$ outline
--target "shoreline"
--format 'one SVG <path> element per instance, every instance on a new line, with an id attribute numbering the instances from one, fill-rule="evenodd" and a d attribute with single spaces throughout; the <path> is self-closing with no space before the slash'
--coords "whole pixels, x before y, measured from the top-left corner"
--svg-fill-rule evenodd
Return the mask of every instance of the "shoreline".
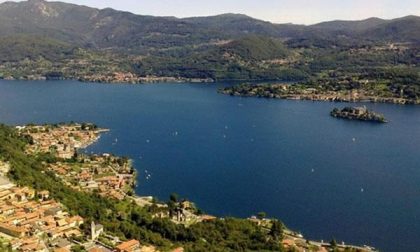
<path id="1" fill-rule="evenodd" d="M 35 76 L 37 77 L 16 78 L 12 77 L 0 78 L 0 80 L 9 81 L 64 81 L 68 80 L 81 82 L 82 83 L 93 83 L 116 84 L 144 84 L 167 83 L 212 83 L 217 82 L 213 79 L 209 78 L 193 78 L 171 77 L 166 76 L 164 77 L 159 77 L 155 76 L 151 77 L 135 77 L 123 78 L 101 77 L 67 77 L 53 78 L 49 78 L 45 76 Z"/>
<path id="2" fill-rule="evenodd" d="M 408 105 L 420 105 L 420 100 L 410 100 L 402 98 L 398 98 L 376 97 L 367 97 L 358 99 L 358 98 L 331 97 L 327 95 L 323 96 L 309 96 L 301 95 L 289 96 L 291 95 L 285 96 L 281 96 L 269 97 L 253 95 L 234 95 L 226 93 L 222 93 L 228 95 L 242 97 L 254 97 L 259 98 L 276 99 L 289 100 L 312 101 L 329 102 L 334 103 L 332 102 L 349 103 L 381 103 L 385 104 Z"/>
<path id="3" fill-rule="evenodd" d="M 291 90 L 285 85 L 279 85 L 275 91 L 275 92 L 269 89 L 264 90 L 265 86 L 240 87 L 242 86 L 220 89 L 218 92 L 225 95 L 244 97 L 251 97 L 273 99 L 293 100 L 312 101 L 331 102 L 354 103 L 379 103 L 403 105 L 420 105 L 420 99 L 411 99 L 396 97 L 392 97 L 376 96 L 365 94 L 366 90 L 356 90 L 347 92 L 325 91 L 316 90 L 309 88 L 305 89 Z"/>
<path id="4" fill-rule="evenodd" d="M 82 142 L 86 144 L 79 144 L 74 148 L 75 154 L 79 150 L 84 149 L 91 145 L 100 139 L 101 134 L 110 130 L 96 127 L 96 124 L 90 123 L 80 124 L 74 123 L 72 124 L 61 124 L 56 128 L 59 134 L 47 130 L 52 125 L 48 124 L 43 126 L 17 126 L 16 128 L 22 130 L 29 130 L 29 136 L 39 144 L 44 145 L 41 143 L 47 141 L 51 143 L 51 136 L 59 137 L 52 141 L 61 139 L 63 145 L 70 141 L 74 141 L 73 135 L 77 135 L 79 131 L 84 133 L 85 138 L 79 138 L 77 142 Z M 130 178 L 131 183 L 127 185 L 127 191 L 121 188 L 114 191 L 120 193 L 121 198 L 116 198 L 117 201 L 128 200 L 140 207 L 145 207 L 156 204 L 157 207 L 168 208 L 169 204 L 159 202 L 155 202 L 153 196 L 141 196 L 135 192 L 138 172 L 131 159 L 113 155 L 108 153 L 99 152 L 95 154 L 85 154 L 86 158 L 96 157 L 95 160 L 102 158 L 99 162 L 105 161 L 106 158 L 110 157 L 114 159 L 125 159 L 124 163 L 128 166 L 123 165 L 120 167 L 132 171 Z M 329 243 L 322 241 L 321 242 L 307 239 L 300 234 L 285 227 L 284 232 L 284 238 L 278 242 L 286 247 L 316 246 L 320 248 L 327 249 L 338 247 L 356 249 L 366 252 L 378 251 L 375 248 L 363 245 L 361 246 L 341 244 L 334 242 Z M 222 220 L 226 217 L 218 217 L 196 212 L 194 211 L 195 207 L 193 202 L 186 200 L 175 201 L 175 203 L 180 205 L 177 208 L 176 215 L 172 216 L 169 211 L 170 220 L 174 223 L 187 227 L 201 222 L 205 222 L 215 220 Z M 72 158 L 69 156 L 63 158 L 57 162 L 50 164 L 48 169 L 52 171 L 67 184 L 65 177 L 69 170 L 63 173 L 59 173 L 66 161 Z M 261 227 L 269 226 L 272 222 L 278 220 L 274 219 L 254 216 L 249 218 L 240 218 L 240 219 L 249 221 Z M 166 208 L 163 212 L 157 212 L 155 218 L 163 218 L 168 217 Z M 108 193 L 100 194 L 104 198 L 113 197 L 113 194 Z M 27 129 L 26 127 L 32 127 L 37 130 L 31 134 L 31 128 Z M 83 186 L 79 190 L 88 193 Z M 109 177 L 100 177 L 107 181 Z M 34 134 L 38 134 L 38 138 L 34 138 Z M 51 144 L 43 144 L 46 146 L 51 146 Z M 71 133 L 72 137 L 67 138 Z M 81 160 L 86 160 L 83 156 Z M 94 137 L 90 137 L 93 133 Z M 63 141 L 63 137 L 67 139 Z"/>
<path id="5" fill-rule="evenodd" d="M 369 96 L 353 97 L 349 94 L 341 94 L 328 92 L 321 94 L 304 93 L 292 94 L 273 94 L 271 93 L 262 95 L 251 93 L 238 93 L 230 90 L 222 89 L 217 92 L 226 95 L 242 97 L 251 97 L 271 99 L 293 100 L 310 101 L 330 102 L 351 103 L 377 103 L 403 105 L 420 105 L 420 99 L 416 100 L 412 99 L 393 97 Z M 208 79 L 185 79 L 181 78 L 175 79 L 171 77 L 162 77 L 162 79 L 136 82 L 122 81 L 103 81 L 85 80 L 74 78 L 48 79 L 47 78 L 29 79 L 16 79 L 0 78 L 0 81 L 24 81 L 22 82 L 31 81 L 76 81 L 85 84 L 89 84 L 132 85 L 166 84 L 215 84 L 218 80 Z M 220 80 L 221 81 L 228 81 L 235 82 L 238 80 Z"/>
<path id="6" fill-rule="evenodd" d="M 119 80 L 100 80 L 96 79 L 74 78 L 65 78 L 67 77 L 59 78 L 48 78 L 44 76 L 37 76 L 39 77 L 29 78 L 0 77 L 0 80 L 7 81 L 77 81 L 83 83 L 92 83 L 115 84 L 152 84 L 167 83 L 171 83 L 178 84 L 176 83 L 201 84 L 210 84 L 220 82 L 235 83 L 252 82 L 264 83 L 267 82 L 275 82 L 282 81 L 286 83 L 294 83 L 299 80 L 291 80 L 291 81 L 279 79 L 223 79 L 201 78 L 194 78 L 172 77 L 168 76 L 160 77 L 138 77 L 141 81 Z"/>
<path id="7" fill-rule="evenodd" d="M 46 147 L 35 153 L 41 154 L 41 160 L 37 161 L 40 166 L 32 175 L 37 179 L 21 183 L 27 177 L 9 177 L 23 187 L 16 189 L 26 191 L 28 200 L 39 199 L 41 204 L 52 205 L 55 213 L 51 234 L 61 237 L 61 226 L 67 226 L 73 228 L 72 234 L 76 234 L 77 238 L 64 234 L 63 239 L 70 244 L 89 246 L 104 247 L 110 249 L 117 248 L 123 244 L 134 242 L 143 248 L 153 248 L 153 251 L 183 251 L 181 245 L 191 250 L 191 242 L 195 244 L 196 240 L 185 240 L 179 241 L 167 238 L 167 243 L 163 244 L 150 239 L 143 243 L 140 234 L 133 235 L 132 240 L 127 240 L 124 233 L 115 232 L 113 220 L 120 224 L 126 223 L 111 213 L 134 208 L 138 210 L 132 212 L 128 211 L 127 214 L 138 214 L 144 210 L 148 211 L 147 217 L 160 223 L 161 218 L 166 227 L 178 227 L 186 231 L 191 226 L 192 232 L 196 232 L 194 228 L 215 228 L 207 222 L 214 222 L 218 224 L 231 224 L 243 226 L 245 230 L 229 226 L 228 230 L 244 232 L 245 238 L 249 235 L 246 231 L 251 228 L 265 236 L 265 240 L 257 240 L 261 247 L 275 246 L 279 248 L 305 250 L 310 247 L 310 251 L 329 251 L 335 248 L 339 251 L 356 250 L 362 252 L 377 252 L 375 248 L 363 245 L 359 246 L 343 243 L 339 244 L 334 239 L 330 242 L 320 242 L 307 239 L 301 234 L 289 229 L 276 218 L 266 218 L 265 212 L 249 218 L 238 218 L 218 217 L 207 215 L 198 210 L 193 202 L 184 199 L 178 200 L 178 196 L 171 195 L 170 200 L 167 204 L 160 204 L 151 198 L 138 196 L 134 191 L 133 195 L 124 193 L 122 199 L 111 199 L 112 195 L 107 193 L 98 195 L 82 188 L 78 189 L 76 185 L 67 180 L 68 176 L 75 176 L 82 179 L 83 170 L 75 164 L 88 165 L 87 169 L 95 170 L 97 175 L 101 174 L 102 164 L 106 164 L 106 169 L 121 168 L 125 171 L 135 169 L 127 158 L 105 153 L 88 155 L 80 157 L 64 158 L 43 160 L 51 154 L 57 157 L 59 153 L 52 150 L 59 150 L 60 145 L 74 144 L 74 151 L 81 148 L 81 142 L 92 144 L 94 139 L 93 134 L 107 131 L 99 128 L 94 124 L 81 124 L 73 123 L 69 125 L 63 124 L 56 125 L 46 124 L 42 126 L 33 125 L 14 127 L 18 130 L 23 131 L 20 136 L 25 138 L 28 142 L 16 142 L 16 146 L 11 148 L 11 153 L 17 148 L 24 156 L 25 150 L 20 148 L 19 143 L 27 143 L 22 146 L 33 145 L 39 145 Z M 35 238 L 47 248 L 53 248 L 51 236 L 41 238 L 29 233 L 22 235 L 12 235 L 16 238 L 12 244 L 21 244 Z M 27 168 L 24 162 L 24 165 L 12 168 L 14 173 L 26 175 Z M 95 211 L 83 212 L 91 206 L 101 210 L 104 219 L 95 216 Z M 147 224 L 143 223 L 140 230 L 150 231 L 154 234 L 162 234 L 148 226 L 154 223 Z M 18 139 L 19 135 L 6 134 L 8 138 L 3 143 Z M 91 236 L 81 225 L 85 222 L 91 225 Z M 109 177 L 100 177 L 101 181 L 107 182 Z M 137 201 L 142 201 L 147 204 L 142 207 Z M 135 225 L 139 224 L 133 220 L 127 223 Z M 73 215 L 72 219 L 66 218 L 69 213 Z M 47 183 L 40 182 L 44 176 Z M 29 164 L 37 159 L 28 159 Z M 70 197 L 64 197 L 60 192 L 63 192 Z M 21 228 L 16 223 L 11 227 Z M 76 217 L 77 223 L 71 222 Z M 14 158 L 9 162 L 17 162 Z M 42 158 L 42 153 L 48 155 Z M 46 176 L 46 171 L 52 172 Z M 149 202 L 154 205 L 148 207 Z M 75 201 L 76 205 L 70 206 Z M 207 233 L 202 235 L 207 238 Z M 59 219 L 61 224 L 55 221 Z"/>
<path id="8" fill-rule="evenodd" d="M 284 239 L 282 242 L 283 245 L 287 247 L 289 242 L 301 243 L 304 242 L 309 245 L 313 245 L 328 249 L 331 248 L 331 243 L 327 242 L 323 240 L 320 241 L 316 240 L 306 239 L 302 234 L 289 229 L 288 229 L 286 225 L 284 232 Z M 128 159 L 131 164 L 131 169 L 134 170 L 134 182 L 131 189 L 133 190 L 133 195 L 126 195 L 127 199 L 128 198 L 140 206 L 146 206 L 155 204 L 159 206 L 164 206 L 167 204 L 160 202 L 154 203 L 155 197 L 151 195 L 147 196 L 143 195 L 143 196 L 136 193 L 137 181 L 137 176 L 138 172 L 136 168 L 133 164 L 132 159 Z M 348 248 L 366 252 L 377 252 L 378 250 L 372 246 L 364 245 L 357 245 L 345 244 L 343 240 L 341 243 L 337 244 L 337 248 L 344 249 Z M 252 222 L 255 221 L 259 221 L 263 222 L 271 219 L 256 219 L 254 215 L 246 219 Z M 205 216 L 213 216 L 218 219 L 223 217 L 213 215 L 209 215 L 205 214 Z M 101 133 L 99 133 L 98 141 L 99 140 Z M 99 152 L 98 155 L 102 155 Z M 193 200 L 191 204 L 194 204 Z M 105 131 L 110 131 L 109 129 Z M 183 223 L 178 223 L 181 225 Z"/>

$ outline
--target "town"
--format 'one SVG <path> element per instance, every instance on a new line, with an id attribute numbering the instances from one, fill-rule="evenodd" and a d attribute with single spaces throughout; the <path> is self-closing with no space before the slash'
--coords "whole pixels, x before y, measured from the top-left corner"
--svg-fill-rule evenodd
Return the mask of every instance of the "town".
<path id="1" fill-rule="evenodd" d="M 68 159 L 72 158 L 77 153 L 77 149 L 84 148 L 88 146 L 99 139 L 100 133 L 107 130 L 99 129 L 93 124 L 79 124 L 71 123 L 69 124 L 62 124 L 38 126 L 32 125 L 17 127 L 21 134 L 30 137 L 27 152 L 28 154 L 45 153 L 51 153 L 59 158 Z"/>
<path id="2" fill-rule="evenodd" d="M 94 155 L 88 156 L 84 155 L 80 155 L 76 158 L 77 162 L 69 162 L 63 161 L 50 164 L 46 164 L 49 170 L 53 172 L 68 185 L 74 189 L 91 192 L 97 189 L 101 196 L 110 197 L 117 199 L 123 199 L 127 193 L 132 194 L 132 190 L 135 183 L 135 172 L 128 159 L 112 156 L 108 154 L 104 154 L 102 155 Z"/>
<path id="3" fill-rule="evenodd" d="M 19 187 L 10 181 L 6 176 L 11 167 L 6 163 L 0 161 L 0 245 L 8 244 L 8 249 L 15 251 L 55 251 L 60 252 L 67 251 L 71 251 L 71 248 L 83 246 L 88 251 L 113 251 L 108 247 L 102 246 L 96 243 L 99 237 L 103 232 L 103 228 L 100 224 L 90 223 L 90 234 L 86 234 L 82 227 L 84 225 L 88 225 L 82 217 L 71 215 L 62 204 L 50 198 L 50 192 L 46 191 L 38 191 L 25 187 Z M 115 251 L 137 251 L 141 248 L 139 242 L 133 240 L 122 242 L 116 237 L 112 237 L 116 244 Z M 146 251 L 154 251 L 146 247 Z"/>

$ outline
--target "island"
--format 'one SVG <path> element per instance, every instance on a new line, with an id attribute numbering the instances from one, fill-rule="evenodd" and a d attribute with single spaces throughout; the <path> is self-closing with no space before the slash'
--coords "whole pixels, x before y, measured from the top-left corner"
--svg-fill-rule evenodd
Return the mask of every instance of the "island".
<path id="1" fill-rule="evenodd" d="M 221 218 L 204 213 L 192 202 L 175 194 L 170 195 L 169 200 L 165 202 L 152 197 L 140 197 L 134 193 L 136 172 L 129 158 L 116 156 L 107 153 L 99 154 L 86 154 L 82 150 L 97 140 L 106 130 L 89 123 L 62 123 L 53 125 L 31 125 L 11 127 L 0 124 L 0 250 L 17 251 L 185 251 L 353 251 L 371 252 L 377 250 L 368 246 L 355 246 L 337 242 L 333 239 L 328 242 L 307 240 L 299 233 L 289 229 L 280 221 L 274 218 L 267 218 L 266 213 L 259 213 L 252 217 L 245 219 L 229 217 Z"/>
<path id="2" fill-rule="evenodd" d="M 383 115 L 369 110 L 364 106 L 362 107 L 346 107 L 342 109 L 334 108 L 330 113 L 331 116 L 337 118 L 341 118 L 351 120 L 356 120 L 374 122 L 382 123 L 386 123 L 387 121 Z"/>

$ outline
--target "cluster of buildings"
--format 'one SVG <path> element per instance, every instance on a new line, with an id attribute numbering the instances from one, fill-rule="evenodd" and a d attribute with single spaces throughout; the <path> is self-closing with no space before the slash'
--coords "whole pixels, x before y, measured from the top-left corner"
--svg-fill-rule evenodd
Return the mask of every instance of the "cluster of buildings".
<path id="1" fill-rule="evenodd" d="M 139 76 L 135 74 L 128 72 L 114 72 L 109 74 L 95 73 L 96 74 L 85 75 L 79 79 L 83 81 L 95 82 L 108 83 L 129 83 L 133 84 L 140 83 L 151 83 L 172 82 L 182 82 L 201 83 L 214 82 L 214 80 L 209 78 L 190 78 L 170 77 L 148 76 Z"/>
<path id="2" fill-rule="evenodd" d="M 97 191 L 103 196 L 118 199 L 123 199 L 128 191 L 132 190 L 134 185 L 135 177 L 134 171 L 129 160 L 107 154 L 102 155 L 80 156 L 75 163 L 59 162 L 49 165 L 48 168 L 54 172 L 59 177 L 68 185 L 76 189 L 87 191 Z M 86 147 L 98 139 L 100 134 L 104 130 L 99 130 L 94 124 L 64 124 L 61 125 L 26 126 L 18 127 L 21 134 L 26 135 L 30 137 L 30 143 L 27 147 L 27 153 L 34 154 L 32 153 L 49 152 L 62 159 L 70 159 L 75 157 L 77 149 Z"/>
<path id="3" fill-rule="evenodd" d="M 171 208 L 168 204 L 160 205 L 155 205 L 158 207 L 152 217 L 159 218 L 164 218 L 169 217 L 171 221 L 177 224 L 181 224 L 185 226 L 189 226 L 197 223 L 204 222 L 209 222 L 213 221 L 217 219 L 217 217 L 209 215 L 199 213 L 199 212 L 194 203 L 187 200 L 183 200 L 179 202 L 174 202 L 174 204 Z"/>
<path id="4" fill-rule="evenodd" d="M 121 242 L 117 237 L 110 237 L 116 241 L 115 246 L 105 246 L 97 241 L 101 235 L 105 235 L 103 226 L 99 224 L 91 223 L 91 227 L 90 234 L 82 231 L 80 227 L 84 222 L 83 217 L 70 215 L 61 204 L 51 199 L 48 191 L 38 191 L 25 187 L 18 187 L 4 177 L 0 175 L 0 239 L 7 242 L 13 251 L 30 252 L 28 251 L 46 252 L 50 251 L 57 252 L 70 252 L 74 246 L 82 247 L 89 252 L 153 252 L 158 251 L 152 246 L 142 246 L 138 240 L 132 240 Z"/>
<path id="5" fill-rule="evenodd" d="M 10 168 L 7 163 L 0 162 L 0 238 L 4 238 L 16 251 L 49 251 L 64 252 L 71 251 L 72 246 L 79 246 L 90 252 L 130 252 L 155 251 L 154 247 L 141 246 L 139 241 L 135 240 L 121 242 L 117 237 L 110 237 L 115 241 L 114 246 L 103 246 L 98 240 L 101 235 L 106 235 L 102 225 L 91 223 L 90 233 L 83 233 L 79 227 L 85 221 L 79 216 L 70 216 L 59 203 L 50 199 L 49 192 L 45 191 L 37 192 L 28 188 L 18 188 L 5 177 Z M 77 190 L 92 191 L 96 190 L 103 196 L 120 199 L 124 198 L 129 189 L 133 187 L 135 175 L 134 171 L 129 160 L 107 154 L 101 155 L 77 155 L 77 162 L 58 162 L 46 165 L 48 169 L 52 171 L 69 186 Z M 29 137 L 31 143 L 27 145 L 26 152 L 30 154 L 36 153 L 49 152 L 60 158 L 69 159 L 76 157 L 77 149 L 86 147 L 98 139 L 101 131 L 91 124 L 29 126 L 17 127 L 20 133 Z M 79 237 L 82 239 L 73 239 Z"/>
<path id="6" fill-rule="evenodd" d="M 126 193 L 131 189 L 134 184 L 134 173 L 130 163 L 126 160 L 122 161 L 122 158 L 112 156 L 108 154 L 104 154 L 99 156 L 80 157 L 76 166 L 70 163 L 60 162 L 50 165 L 49 169 L 55 172 L 66 183 L 71 187 L 89 191 L 98 190 L 101 195 L 118 199 L 123 199 Z M 64 124 L 62 125 L 24 126 L 18 128 L 21 134 L 26 135 L 30 137 L 30 143 L 27 147 L 27 153 L 33 154 L 34 153 L 47 152 L 51 153 L 60 158 L 69 159 L 75 157 L 77 149 L 86 147 L 98 139 L 100 134 L 104 130 L 98 130 L 94 124 Z"/>
<path id="7" fill-rule="evenodd" d="M 68 159 L 72 158 L 76 153 L 76 149 L 85 147 L 93 143 L 99 138 L 99 133 L 104 130 L 98 130 L 95 125 L 89 124 L 68 124 L 64 125 L 54 125 L 32 126 L 18 126 L 17 128 L 21 134 L 27 135 L 31 137 L 31 142 L 26 151 L 30 154 L 42 152 L 47 152 L 54 153 L 58 158 Z"/>
<path id="8" fill-rule="evenodd" d="M 73 245 L 71 238 L 83 235 L 79 228 L 84 219 L 79 216 L 72 216 L 64 210 L 61 204 L 49 198 L 49 191 L 44 191 L 36 192 L 32 189 L 24 187 L 17 187 L 11 183 L 6 183 L 7 179 L 2 176 L 2 181 L 0 188 L 0 236 L 11 244 L 12 249 L 19 251 L 51 251 L 65 247 L 69 248 Z"/>
<path id="9" fill-rule="evenodd" d="M 5 176 L 9 170 L 9 165 L 0 161 L 0 239 L 4 238 L 16 251 L 44 251 L 65 252 L 70 251 L 75 245 L 89 252 L 153 252 L 157 251 L 155 247 L 141 245 L 138 240 L 120 241 L 119 239 L 104 232 L 103 226 L 92 222 L 90 232 L 83 232 L 80 227 L 85 221 L 79 216 L 72 216 L 57 202 L 51 199 L 48 191 L 37 192 L 28 188 L 20 188 L 11 183 Z M 92 155 L 76 154 L 77 149 L 86 147 L 98 139 L 101 130 L 90 124 L 72 124 L 64 125 L 26 126 L 17 128 L 21 134 L 27 136 L 30 142 L 27 146 L 26 152 L 29 154 L 50 152 L 57 157 L 65 159 L 54 163 L 45 163 L 46 167 L 71 188 L 89 192 L 97 192 L 102 196 L 118 199 L 133 198 L 127 194 L 134 188 L 135 173 L 130 160 L 108 154 Z M 100 239 L 108 240 L 113 245 L 104 245 Z"/>
<path id="10" fill-rule="evenodd" d="M 129 160 L 124 159 L 106 154 L 101 155 L 80 156 L 77 163 L 71 163 L 59 162 L 48 165 L 48 169 L 52 171 L 68 185 L 75 189 L 92 192 L 97 191 L 100 195 L 117 199 L 123 199 L 129 191 L 133 189 L 135 178 L 135 174 Z"/>
<path id="11" fill-rule="evenodd" d="M 353 54 L 358 53 L 367 53 L 389 51 L 399 52 L 403 52 L 409 50 L 412 43 L 408 43 L 402 42 L 400 43 L 389 43 L 382 45 L 378 45 L 362 47 L 358 47 L 352 48 L 348 51 Z"/>

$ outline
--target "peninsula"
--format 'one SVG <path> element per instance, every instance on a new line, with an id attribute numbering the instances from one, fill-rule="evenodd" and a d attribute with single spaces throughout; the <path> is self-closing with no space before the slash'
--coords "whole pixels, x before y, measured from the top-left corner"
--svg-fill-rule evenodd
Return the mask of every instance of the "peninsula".
<path id="1" fill-rule="evenodd" d="M 362 102 L 381 103 L 404 104 L 420 104 L 420 99 L 415 95 L 413 96 L 401 90 L 400 91 L 394 90 L 377 90 L 376 85 L 372 84 L 361 85 L 359 83 L 358 87 L 348 88 L 346 84 L 340 87 L 336 81 L 330 82 L 325 81 L 325 83 L 318 85 L 313 83 L 309 83 L 286 84 L 282 83 L 278 84 L 261 84 L 255 85 L 249 84 L 245 84 L 228 87 L 219 90 L 220 93 L 235 96 L 253 97 L 282 99 L 299 100 L 324 101 L 335 102 Z M 367 79 L 364 83 L 370 83 Z M 321 83 L 323 80 L 317 80 Z"/>

